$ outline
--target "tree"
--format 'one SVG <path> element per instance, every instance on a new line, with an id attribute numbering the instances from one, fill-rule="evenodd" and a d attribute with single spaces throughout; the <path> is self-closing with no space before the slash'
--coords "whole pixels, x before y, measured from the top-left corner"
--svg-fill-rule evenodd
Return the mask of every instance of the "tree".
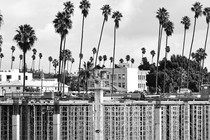
<path id="1" fill-rule="evenodd" d="M 154 50 L 151 50 L 150 55 L 151 53 L 152 59 L 151 63 L 153 64 L 153 59 L 155 55 L 156 54 Z"/>
<path id="2" fill-rule="evenodd" d="M 75 61 L 74 58 L 71 58 L 71 62 L 70 71 L 69 73 L 71 74 L 72 66 Z"/>
<path id="3" fill-rule="evenodd" d="M 103 55 L 103 66 L 105 66 L 105 62 L 107 61 L 107 55 Z"/>
<path id="4" fill-rule="evenodd" d="M 190 22 L 190 18 L 188 16 L 184 16 L 182 19 L 181 24 L 185 25 L 184 26 L 184 36 L 183 43 L 182 56 L 184 56 L 185 43 L 186 33 L 186 32 L 189 28 L 191 24 Z"/>
<path id="5" fill-rule="evenodd" d="M 210 16 L 210 7 L 205 7 L 207 8 L 204 8 L 203 14 L 206 18 L 207 28 L 205 41 L 204 48 L 204 54 L 206 52 L 206 48 L 208 37 L 209 28 Z M 204 66 L 204 61 L 205 59 L 202 60 L 202 65 L 201 67 L 203 70 Z M 201 85 L 203 82 L 203 75 L 201 75 Z"/>
<path id="6" fill-rule="evenodd" d="M 132 66 L 133 65 L 135 61 L 134 58 L 131 58 L 131 68 Z"/>
<path id="7" fill-rule="evenodd" d="M 126 58 L 127 64 L 129 60 L 130 62 L 130 55 L 126 55 L 125 60 Z"/>
<path id="8" fill-rule="evenodd" d="M 0 28 L 3 22 L 3 16 L 4 15 L 0 14 Z M 0 48 L 3 42 L 3 39 L 1 34 L 0 37 Z"/>
<path id="9" fill-rule="evenodd" d="M 98 57 L 99 61 L 99 67 L 101 64 L 101 62 L 103 58 L 101 55 Z"/>
<path id="10" fill-rule="evenodd" d="M 4 54 L 2 53 L 0 53 L 0 71 L 1 69 L 2 63 L 2 59 L 4 56 Z"/>
<path id="11" fill-rule="evenodd" d="M 82 26 L 81 41 L 80 51 L 79 58 L 79 72 L 80 74 L 81 63 L 81 61 L 83 57 L 82 51 L 83 47 L 83 40 L 84 26 L 84 20 L 87 16 L 89 12 L 90 4 L 88 0 L 82 0 L 80 3 L 79 9 L 80 8 L 81 9 L 83 17 L 82 20 Z M 79 82 L 80 78 L 80 75 L 78 77 L 78 84 L 79 84 L 80 84 L 80 80 Z M 78 93 L 79 91 L 79 85 L 78 85 Z"/>
<path id="12" fill-rule="evenodd" d="M 119 11 L 115 11 L 115 13 L 114 11 L 112 17 L 114 20 L 114 24 L 115 22 L 114 29 L 114 40 L 113 55 L 113 59 L 112 74 L 112 88 L 111 86 L 112 92 L 111 92 L 113 95 L 113 85 L 114 71 L 115 59 L 115 55 L 116 41 L 116 31 L 119 27 L 119 22 L 123 16 L 122 15 Z"/>
<path id="13" fill-rule="evenodd" d="M 157 70 L 156 75 L 156 92 L 157 94 L 158 86 L 158 68 L 160 53 L 161 45 L 162 35 L 163 27 L 164 23 L 168 20 L 169 16 L 169 14 L 165 8 L 159 8 L 157 12 L 156 13 L 156 17 L 159 21 L 159 29 L 158 42 L 157 57 L 157 68 L 156 72 Z"/>
<path id="14" fill-rule="evenodd" d="M 11 57 L 11 70 L 13 65 L 13 59 L 12 61 L 14 50 L 15 52 L 15 46 L 12 46 L 11 48 L 12 52 Z"/>
<path id="15" fill-rule="evenodd" d="M 92 59 L 93 57 L 92 62 L 93 62 L 95 58 L 95 55 L 97 51 L 95 47 L 92 49 L 93 55 Z"/>
<path id="16" fill-rule="evenodd" d="M 25 80 L 26 64 L 26 56 L 25 56 L 28 50 L 32 49 L 31 48 L 34 44 L 37 39 L 37 37 L 36 37 L 34 29 L 29 25 L 25 24 L 26 25 L 20 25 L 18 30 L 16 30 L 17 34 L 14 36 L 14 40 L 18 43 L 17 44 L 23 52 L 23 93 L 25 90 Z"/>
<path id="17" fill-rule="evenodd" d="M 39 52 L 39 72 L 40 70 L 40 66 L 42 57 L 43 57 L 41 52 L 40 54 Z"/>
<path id="18" fill-rule="evenodd" d="M 101 41 L 104 27 L 105 22 L 108 21 L 108 16 L 111 15 L 111 7 L 109 5 L 105 5 L 101 8 L 102 12 L 103 17 L 104 15 L 102 26 L 100 35 L 98 45 L 96 54 L 96 58 L 98 57 L 100 46 Z M 97 64 L 97 59 L 95 61 L 95 67 Z"/>
<path id="19" fill-rule="evenodd" d="M 58 12 L 55 19 L 53 21 L 54 26 L 55 30 L 55 32 L 59 34 L 61 38 L 60 42 L 59 59 L 59 64 L 58 81 L 58 91 L 60 91 L 59 81 L 60 77 L 59 78 L 61 71 L 61 59 L 60 59 L 61 57 L 62 45 L 64 50 L 65 48 L 66 35 L 68 34 L 68 30 L 72 28 L 72 22 L 70 18 L 71 16 L 72 13 L 73 15 L 74 8 L 73 4 L 71 2 L 67 2 L 65 3 L 64 4 L 64 10 L 66 10 L 62 12 Z M 64 41 L 64 45 L 63 47 L 63 43 Z"/>
<path id="20" fill-rule="evenodd" d="M 52 61 L 55 72 L 56 75 L 56 70 L 58 65 L 58 61 L 59 60 L 55 59 Z"/>
<path id="21" fill-rule="evenodd" d="M 111 69 L 111 65 L 113 61 L 113 57 L 111 57 L 109 58 L 110 62 L 110 67 Z"/>
<path id="22" fill-rule="evenodd" d="M 20 61 L 19 62 L 19 70 L 22 69 L 21 63 L 23 58 L 23 55 L 21 53 L 19 56 Z"/>
<path id="23" fill-rule="evenodd" d="M 94 60 L 92 56 L 89 58 L 90 62 L 94 62 L 92 61 Z"/>
<path id="24" fill-rule="evenodd" d="M 49 64 L 49 73 L 50 75 L 50 71 L 51 63 L 53 59 L 50 55 L 48 58 Z"/>
<path id="25" fill-rule="evenodd" d="M 122 58 L 119 60 L 121 64 L 122 62 L 123 64 L 124 60 Z"/>
<path id="26" fill-rule="evenodd" d="M 142 49 L 141 47 L 142 54 L 142 58 L 143 60 L 143 56 L 146 52 L 146 49 L 143 47 Z"/>
<path id="27" fill-rule="evenodd" d="M 172 22 L 168 20 L 163 26 L 166 34 L 166 43 L 165 54 L 165 58 L 164 73 L 164 82 L 163 89 L 163 93 L 165 93 L 165 85 L 166 71 L 165 72 L 166 68 L 167 54 L 170 50 L 170 47 L 168 45 L 168 37 L 172 35 L 173 34 L 174 26 L 173 22 Z"/>
<path id="28" fill-rule="evenodd" d="M 192 51 L 193 43 L 194 41 L 195 31 L 197 18 L 202 15 L 202 4 L 201 6 L 200 2 L 196 2 L 191 9 L 195 14 L 194 17 L 194 25 L 193 30 L 192 41 L 191 42 L 189 55 L 188 60 L 189 58 L 188 63 L 188 69 L 187 73 L 189 74 L 190 60 L 191 55 Z M 189 83 L 188 81 L 187 84 L 187 89 L 189 87 Z M 189 81 L 189 79 L 187 80 Z"/>
<path id="29" fill-rule="evenodd" d="M 33 53 L 32 58 L 32 63 L 31 70 L 34 71 L 35 63 L 34 65 L 36 57 Z"/>

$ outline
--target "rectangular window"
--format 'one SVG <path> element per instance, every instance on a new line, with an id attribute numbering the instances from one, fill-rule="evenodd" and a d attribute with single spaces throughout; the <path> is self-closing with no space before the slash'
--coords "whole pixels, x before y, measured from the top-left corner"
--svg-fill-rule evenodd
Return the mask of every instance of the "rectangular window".
<path id="1" fill-rule="evenodd" d="M 19 74 L 18 76 L 18 80 L 21 80 L 21 76 Z"/>
<path id="2" fill-rule="evenodd" d="M 6 75 L 7 82 L 8 81 L 13 77 L 10 75 Z"/>
<path id="3" fill-rule="evenodd" d="M 122 79 L 125 80 L 125 74 L 122 74 Z"/>
<path id="4" fill-rule="evenodd" d="M 109 79 L 110 75 L 107 74 L 107 79 Z"/>
<path id="5" fill-rule="evenodd" d="M 25 76 L 25 80 L 28 80 L 28 76 Z"/>
<path id="6" fill-rule="evenodd" d="M 121 83 L 118 83 L 118 87 L 121 87 Z"/>
<path id="7" fill-rule="evenodd" d="M 118 74 L 118 79 L 121 80 L 122 79 L 121 74 Z"/>
<path id="8" fill-rule="evenodd" d="M 20 90 L 20 87 L 16 87 L 16 90 Z"/>
<path id="9" fill-rule="evenodd" d="M 122 88 L 126 88 L 125 83 L 124 81 L 122 84 Z"/>

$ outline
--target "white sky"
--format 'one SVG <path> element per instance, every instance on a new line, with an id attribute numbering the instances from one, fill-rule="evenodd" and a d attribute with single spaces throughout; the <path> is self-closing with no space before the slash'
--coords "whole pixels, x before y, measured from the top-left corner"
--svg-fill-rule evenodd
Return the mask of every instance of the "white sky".
<path id="1" fill-rule="evenodd" d="M 175 25 L 174 34 L 169 39 L 169 45 L 171 48 L 170 54 L 181 54 L 183 38 L 183 26 L 180 22 L 182 17 L 186 15 L 191 18 L 191 23 L 193 24 L 194 13 L 190 11 L 191 6 L 197 1 L 191 0 L 115 0 L 90 0 L 91 8 L 89 14 L 85 20 L 83 51 L 84 56 L 83 61 L 87 61 L 92 54 L 92 48 L 97 46 L 103 18 L 100 8 L 105 4 L 109 4 L 112 8 L 112 12 L 118 10 L 124 15 L 120 23 L 120 27 L 117 31 L 116 58 L 115 62 L 118 63 L 120 58 L 125 59 L 125 56 L 129 54 L 135 61 L 134 67 L 137 67 L 141 61 L 141 48 L 146 47 L 146 55 L 149 61 L 151 61 L 150 51 L 154 49 L 157 53 L 158 21 L 155 16 L 158 8 L 164 7 L 170 12 L 170 19 Z M 13 38 L 16 33 L 15 31 L 19 25 L 30 24 L 34 29 L 38 39 L 34 46 L 37 50 L 37 54 L 41 52 L 43 55 L 41 66 L 48 73 L 48 57 L 58 58 L 60 36 L 55 33 L 52 22 L 58 11 L 62 11 L 63 7 L 63 3 L 67 0 L 2 0 L 0 3 L 0 9 L 3 16 L 4 22 L 1 28 L 0 33 L 3 37 L 2 51 L 4 54 L 2 69 L 9 69 L 11 61 L 11 47 L 12 45 L 16 46 L 16 50 L 14 54 L 16 58 L 13 68 L 18 68 L 19 62 L 19 56 L 22 52 L 18 47 L 13 40 Z M 75 7 L 75 12 L 72 18 L 73 23 L 73 27 L 68 33 L 66 48 L 70 49 L 75 60 L 73 67 L 73 71 L 77 71 L 78 67 L 81 32 L 81 27 L 82 17 L 80 9 L 78 8 L 80 0 L 72 0 Z M 105 25 L 104 32 L 101 44 L 100 55 L 106 54 L 108 58 L 112 56 L 113 44 L 113 33 L 114 23 L 110 16 L 108 21 Z M 205 46 L 204 45 L 206 30 L 206 24 L 204 16 L 198 19 L 194 44 L 193 51 Z M 185 55 L 188 57 L 192 32 L 192 24 L 187 33 Z M 31 62 L 32 50 L 27 53 L 27 62 L 29 69 L 31 66 Z M 164 55 L 165 41 L 165 33 L 162 41 L 161 56 L 161 60 Z M 199 0 L 204 7 L 210 7 L 210 0 Z M 208 69 L 210 69 L 210 56 L 207 56 L 205 63 Z M 210 39 L 207 44 L 207 54 L 210 55 Z M 36 57 L 36 70 L 38 67 L 38 54 Z M 109 66 L 109 61 L 108 59 L 105 66 Z M 50 71 L 53 71 L 52 66 Z M 154 61 L 156 61 L 156 55 Z"/>

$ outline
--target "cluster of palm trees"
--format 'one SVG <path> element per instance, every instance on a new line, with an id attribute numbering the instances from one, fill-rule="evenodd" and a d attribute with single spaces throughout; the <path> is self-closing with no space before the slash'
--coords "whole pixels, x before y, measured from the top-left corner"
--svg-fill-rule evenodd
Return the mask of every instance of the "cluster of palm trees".
<path id="1" fill-rule="evenodd" d="M 172 23 L 169 19 L 169 15 L 168 11 L 164 8 L 159 8 L 156 14 L 156 16 L 159 21 L 159 29 L 158 42 L 157 57 L 157 61 L 156 86 L 156 93 L 158 90 L 158 68 L 159 60 L 161 45 L 162 36 L 163 28 L 166 33 L 166 43 L 165 56 L 165 60 L 167 60 L 167 54 L 170 50 L 170 48 L 168 45 L 168 37 L 172 35 L 173 34 L 174 26 L 173 21 Z M 189 78 L 190 60 L 192 55 L 192 51 L 195 33 L 196 23 L 197 19 L 203 14 L 206 17 L 207 29 L 205 42 L 204 49 L 202 56 L 203 56 L 200 62 L 202 61 L 202 69 L 203 67 L 205 57 L 206 47 L 206 46 L 208 35 L 209 26 L 210 16 L 210 7 L 204 8 L 204 10 L 202 10 L 203 5 L 199 2 L 195 2 L 197 3 L 194 3 L 191 9 L 195 14 L 194 17 L 194 24 L 192 38 L 189 55 L 188 61 L 187 72 L 188 76 L 187 89 L 189 85 Z M 185 44 L 186 32 L 189 28 L 191 24 L 190 19 L 188 16 L 184 16 L 182 19 L 181 23 L 184 25 L 184 33 L 183 46 L 181 55 L 184 56 Z M 166 68 L 166 64 L 165 62 L 165 66 Z M 165 89 L 164 87 L 163 89 Z M 165 87 L 165 84 L 164 85 Z"/>

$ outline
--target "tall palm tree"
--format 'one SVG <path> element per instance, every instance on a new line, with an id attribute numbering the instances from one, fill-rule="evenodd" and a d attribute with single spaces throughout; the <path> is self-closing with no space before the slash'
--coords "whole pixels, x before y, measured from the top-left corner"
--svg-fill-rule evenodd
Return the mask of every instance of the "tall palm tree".
<path id="1" fill-rule="evenodd" d="M 107 61 L 107 55 L 103 55 L 103 66 L 105 66 L 105 62 Z"/>
<path id="2" fill-rule="evenodd" d="M 75 61 L 74 58 L 71 58 L 71 62 L 70 71 L 69 73 L 71 74 L 72 66 Z"/>
<path id="3" fill-rule="evenodd" d="M 182 54 L 182 58 L 184 56 L 185 44 L 186 32 L 189 28 L 191 24 L 190 19 L 188 16 L 184 16 L 182 19 L 181 23 L 184 25 L 184 36 L 183 43 Z M 182 87 L 182 73 L 180 73 L 180 80 L 181 78 L 180 84 L 181 89 Z M 183 61 L 181 64 L 181 67 L 183 67 Z"/>
<path id="4" fill-rule="evenodd" d="M 15 60 L 15 56 L 12 56 L 12 60 L 11 69 L 13 69 L 13 63 Z"/>
<path id="5" fill-rule="evenodd" d="M 164 66 L 165 64 L 164 69 L 164 80 L 163 89 L 163 93 L 165 93 L 165 85 L 166 81 L 165 83 L 166 78 L 165 80 L 166 76 L 166 66 L 167 54 L 170 50 L 170 47 L 168 45 L 168 37 L 172 35 L 173 34 L 174 26 L 173 22 L 172 22 L 168 20 L 163 26 L 166 33 L 166 42 L 165 57 L 165 62 Z"/>
<path id="6" fill-rule="evenodd" d="M 210 7 L 205 7 L 207 8 L 204 8 L 203 14 L 206 18 L 207 28 L 205 41 L 204 48 L 204 54 L 206 52 L 206 48 L 208 37 L 209 28 L 210 16 Z M 201 67 L 203 70 L 204 66 L 204 61 L 205 59 L 202 60 L 202 65 Z M 201 85 L 203 82 L 203 75 L 201 75 L 202 80 L 201 78 Z"/>
<path id="7" fill-rule="evenodd" d="M 111 7 L 109 5 L 105 5 L 101 8 L 102 12 L 103 17 L 104 15 L 102 26 L 100 35 L 98 45 L 96 56 L 96 58 L 98 57 L 100 45 L 102 37 L 104 26 L 106 21 L 108 21 L 109 14 L 110 16 L 111 14 Z M 95 67 L 97 64 L 97 59 L 95 61 Z"/>
<path id="8" fill-rule="evenodd" d="M 110 62 L 110 67 L 111 69 L 111 65 L 113 61 L 113 57 L 111 57 L 109 58 Z"/>
<path id="9" fill-rule="evenodd" d="M 152 59 L 151 63 L 153 64 L 153 59 L 155 55 L 156 54 L 154 50 L 151 50 L 150 55 L 151 53 Z"/>
<path id="10" fill-rule="evenodd" d="M 156 78 L 156 94 L 158 91 L 158 77 L 159 69 L 158 71 L 159 60 L 161 45 L 162 35 L 163 27 L 164 23 L 168 20 L 169 16 L 169 15 L 168 11 L 164 8 L 162 7 L 161 9 L 160 7 L 156 13 L 156 17 L 159 21 L 159 29 L 158 42 L 157 57 L 157 63 Z"/>
<path id="11" fill-rule="evenodd" d="M 55 72 L 56 75 L 56 70 L 58 65 L 58 61 L 59 60 L 55 59 L 52 61 Z"/>
<path id="12" fill-rule="evenodd" d="M 126 59 L 128 65 L 128 61 L 130 61 L 130 55 L 126 55 L 125 59 Z"/>
<path id="13" fill-rule="evenodd" d="M 122 62 L 123 64 L 124 60 L 122 58 L 119 60 L 121 64 Z"/>
<path id="14" fill-rule="evenodd" d="M 182 52 L 182 56 L 184 56 L 184 55 L 185 44 L 186 32 L 189 28 L 191 24 L 190 22 L 190 18 L 188 16 L 184 16 L 182 19 L 181 24 L 185 25 L 184 26 L 184 34 L 183 45 Z"/>
<path id="15" fill-rule="evenodd" d="M 19 56 L 20 61 L 19 62 L 19 70 L 22 69 L 21 63 L 23 58 L 23 55 L 21 53 Z"/>
<path id="16" fill-rule="evenodd" d="M 101 55 L 97 58 L 99 59 L 99 66 L 101 66 L 101 62 L 103 58 Z"/>
<path id="17" fill-rule="evenodd" d="M 81 42 L 80 48 L 79 59 L 79 72 L 80 74 L 81 63 L 81 61 L 83 57 L 82 50 L 83 40 L 84 26 L 85 19 L 87 16 L 89 11 L 90 5 L 89 1 L 87 0 L 82 0 L 80 3 L 79 7 L 82 11 L 82 16 L 83 14 L 82 19 L 82 27 Z M 78 90 L 79 92 L 79 88 L 80 86 L 79 87 L 80 81 L 79 82 L 80 78 L 80 75 L 78 77 Z"/>
<path id="18" fill-rule="evenodd" d="M 92 64 L 94 60 L 94 59 L 91 55 L 91 57 L 89 59 Z"/>
<path id="19" fill-rule="evenodd" d="M 32 50 L 32 51 L 35 56 L 37 52 L 37 51 L 34 47 Z"/>
<path id="20" fill-rule="evenodd" d="M 4 54 L 2 53 L 0 53 L 0 71 L 1 69 L 2 63 L 2 59 L 4 56 Z"/>
<path id="21" fill-rule="evenodd" d="M 25 80 L 26 64 L 26 55 L 27 51 L 31 49 L 31 48 L 34 44 L 37 39 L 37 37 L 36 37 L 34 29 L 29 25 L 25 24 L 26 25 L 20 25 L 18 30 L 16 30 L 17 34 L 14 36 L 14 40 L 18 43 L 17 44 L 23 52 L 23 68 L 24 66 L 23 71 L 23 93 L 25 90 Z"/>
<path id="22" fill-rule="evenodd" d="M 36 57 L 33 53 L 32 58 L 32 63 L 31 70 L 34 71 L 35 63 L 34 65 Z"/>
<path id="23" fill-rule="evenodd" d="M 53 59 L 50 55 L 48 58 L 49 64 L 49 75 L 50 73 L 51 63 Z"/>
<path id="24" fill-rule="evenodd" d="M 142 57 L 141 62 L 143 58 L 143 56 L 146 52 L 146 50 L 143 46 L 143 48 L 141 48 L 142 53 Z"/>
<path id="25" fill-rule="evenodd" d="M 0 48 L 3 42 L 3 38 L 1 34 L 0 37 Z"/>
<path id="26" fill-rule="evenodd" d="M 12 53 L 11 56 L 11 68 L 12 70 L 13 61 L 12 61 L 14 50 L 15 52 L 15 46 L 11 46 Z"/>
<path id="27" fill-rule="evenodd" d="M 33 59 L 33 72 L 35 69 L 35 62 L 37 50 L 34 48 L 32 50 L 34 56 Z"/>
<path id="28" fill-rule="evenodd" d="M 60 91 L 60 86 L 59 86 L 60 84 L 59 79 L 60 81 L 61 65 L 61 54 L 63 43 L 65 39 L 67 34 L 68 34 L 68 30 L 72 28 L 72 22 L 70 18 L 70 14 L 67 13 L 69 12 L 64 11 L 62 12 L 58 12 L 55 19 L 53 21 L 54 26 L 55 30 L 55 32 L 59 34 L 61 38 L 60 43 L 59 58 L 59 65 L 58 80 L 58 91 Z"/>
<path id="29" fill-rule="evenodd" d="M 119 22 L 123 16 L 122 15 L 119 11 L 115 11 L 115 13 L 114 11 L 112 17 L 114 20 L 114 24 L 115 22 L 114 29 L 114 40 L 113 55 L 113 59 L 112 74 L 112 83 L 111 92 L 113 95 L 113 87 L 114 73 L 115 58 L 115 54 L 116 42 L 116 31 L 119 27 Z"/>
<path id="30" fill-rule="evenodd" d="M 195 13 L 194 18 L 194 25 L 193 30 L 192 41 L 191 42 L 189 55 L 188 60 L 188 65 L 187 69 L 188 67 L 187 76 L 188 74 L 187 83 L 187 89 L 189 86 L 189 73 L 190 63 L 190 59 L 192 51 L 192 50 L 194 39 L 195 34 L 196 22 L 199 16 L 200 17 L 202 14 L 202 6 L 200 2 L 196 2 L 195 5 L 194 3 L 192 8 L 191 6 L 191 10 Z"/>
<path id="31" fill-rule="evenodd" d="M 4 15 L 0 14 L 0 28 L 3 22 L 3 16 Z M 0 48 L 3 42 L 3 39 L 1 34 L 0 37 Z"/>
<path id="32" fill-rule="evenodd" d="M 92 61 L 93 62 L 95 58 L 95 55 L 97 51 L 95 47 L 92 49 L 93 56 L 91 57 L 93 58 Z"/>
<path id="33" fill-rule="evenodd" d="M 43 57 L 42 53 L 39 53 L 39 72 L 40 70 L 40 66 L 42 57 Z"/>
<path id="34" fill-rule="evenodd" d="M 132 66 L 133 65 L 135 61 L 134 58 L 131 58 L 131 68 Z"/>

